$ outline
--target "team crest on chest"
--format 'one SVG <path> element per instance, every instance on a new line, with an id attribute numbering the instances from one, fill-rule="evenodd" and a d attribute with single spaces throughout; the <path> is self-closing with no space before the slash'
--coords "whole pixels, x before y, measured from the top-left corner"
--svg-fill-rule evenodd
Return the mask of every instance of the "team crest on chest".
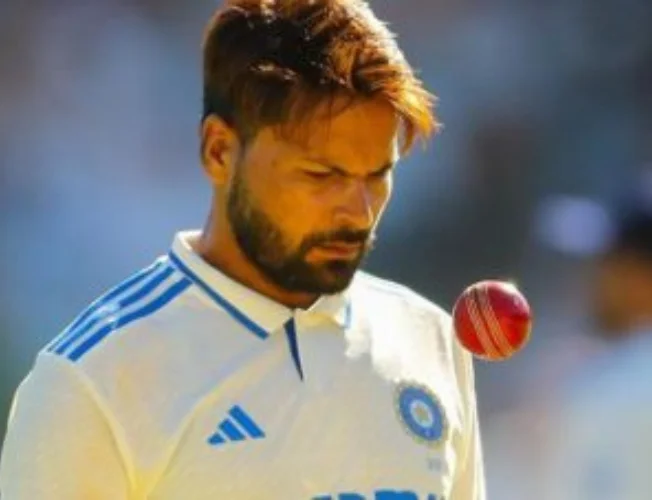
<path id="1" fill-rule="evenodd" d="M 448 430 L 448 423 L 442 406 L 438 398 L 430 389 L 423 385 L 412 383 L 400 383 L 395 390 L 395 405 L 399 420 L 408 434 L 421 444 L 435 447 L 441 444 L 447 436 Z"/>

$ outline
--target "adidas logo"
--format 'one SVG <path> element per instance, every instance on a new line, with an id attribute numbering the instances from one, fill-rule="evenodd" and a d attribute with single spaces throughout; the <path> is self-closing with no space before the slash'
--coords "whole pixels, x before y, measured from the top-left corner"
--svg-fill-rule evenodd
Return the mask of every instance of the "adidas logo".
<path id="1" fill-rule="evenodd" d="M 236 405 L 229 410 L 228 417 L 219 424 L 216 432 L 208 438 L 207 443 L 213 446 L 218 446 L 230 441 L 243 441 L 249 439 L 263 439 L 265 434 L 249 415 L 240 407 Z"/>

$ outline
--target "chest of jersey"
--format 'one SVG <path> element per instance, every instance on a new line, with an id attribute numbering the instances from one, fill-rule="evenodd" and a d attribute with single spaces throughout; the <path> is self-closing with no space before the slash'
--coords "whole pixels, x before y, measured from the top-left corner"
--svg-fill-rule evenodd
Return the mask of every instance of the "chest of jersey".
<path id="1" fill-rule="evenodd" d="M 174 454 L 150 497 L 159 500 L 186 498 L 200 499 L 387 500 L 442 500 L 447 498 L 455 469 L 460 434 L 459 407 L 451 374 L 428 352 L 413 352 L 409 360 L 402 356 L 399 344 L 385 345 L 361 329 L 344 332 L 322 324 L 298 321 L 295 349 L 287 335 L 278 334 L 253 347 L 244 364 L 233 359 L 233 369 L 197 411 L 178 442 Z"/>

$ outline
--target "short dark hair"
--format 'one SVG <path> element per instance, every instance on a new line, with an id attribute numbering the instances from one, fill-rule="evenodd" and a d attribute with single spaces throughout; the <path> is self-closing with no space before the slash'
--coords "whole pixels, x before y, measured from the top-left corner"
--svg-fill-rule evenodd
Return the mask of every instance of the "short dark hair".
<path id="1" fill-rule="evenodd" d="M 246 137 L 251 137 L 262 126 L 289 124 L 308 115 L 322 102 L 332 102 L 337 96 L 380 98 L 394 107 L 404 124 L 404 151 L 409 149 L 417 138 L 426 139 L 439 127 L 433 113 L 434 96 L 427 91 L 406 60 L 390 30 L 378 20 L 364 0 L 231 0 L 214 14 L 206 30 L 203 47 L 203 118 L 215 114 Z"/>

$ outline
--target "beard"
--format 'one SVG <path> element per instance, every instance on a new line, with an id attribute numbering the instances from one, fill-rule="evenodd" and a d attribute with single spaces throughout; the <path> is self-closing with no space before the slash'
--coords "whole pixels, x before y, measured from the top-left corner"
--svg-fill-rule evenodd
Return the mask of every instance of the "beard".
<path id="1" fill-rule="evenodd" d="M 239 168 L 235 175 L 231 192 L 227 201 L 227 216 L 238 245 L 247 258 L 270 280 L 276 285 L 288 291 L 315 294 L 332 294 L 341 292 L 348 287 L 366 255 L 372 248 L 371 232 L 344 228 L 328 232 L 311 233 L 304 238 L 295 250 L 289 248 L 288 240 L 279 225 L 272 221 L 265 212 L 256 205 Z M 317 263 L 309 263 L 306 256 L 314 248 L 323 245 L 337 243 L 360 244 L 361 251 L 352 259 L 332 259 Z"/>

